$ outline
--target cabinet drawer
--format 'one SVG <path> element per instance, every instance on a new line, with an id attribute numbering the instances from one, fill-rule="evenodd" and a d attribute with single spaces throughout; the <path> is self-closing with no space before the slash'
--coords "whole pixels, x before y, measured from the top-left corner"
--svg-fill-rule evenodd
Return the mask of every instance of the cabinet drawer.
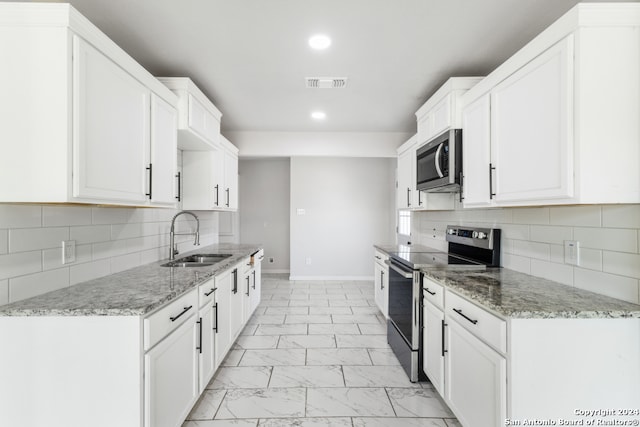
<path id="1" fill-rule="evenodd" d="M 202 284 L 198 287 L 198 296 L 199 302 L 198 307 L 200 308 L 214 300 L 215 296 L 216 287 L 213 279 L 212 279 Z"/>
<path id="2" fill-rule="evenodd" d="M 446 315 L 474 334 L 479 338 L 503 353 L 506 352 L 506 321 L 495 316 L 465 299 L 449 291 L 446 291 L 445 304 L 445 311 Z"/>
<path id="3" fill-rule="evenodd" d="M 149 349 L 192 316 L 197 312 L 198 294 L 196 290 L 194 290 L 170 303 L 153 314 L 144 319 L 144 347 L 145 351 Z"/>
<path id="4" fill-rule="evenodd" d="M 441 285 L 427 278 L 423 274 L 423 295 L 425 299 L 433 304 L 440 309 L 444 309 L 444 287 Z"/>
<path id="5" fill-rule="evenodd" d="M 389 256 L 385 253 L 379 250 L 375 250 L 374 253 L 374 259 L 375 261 L 384 265 L 384 262 L 388 260 L 389 258 Z"/>

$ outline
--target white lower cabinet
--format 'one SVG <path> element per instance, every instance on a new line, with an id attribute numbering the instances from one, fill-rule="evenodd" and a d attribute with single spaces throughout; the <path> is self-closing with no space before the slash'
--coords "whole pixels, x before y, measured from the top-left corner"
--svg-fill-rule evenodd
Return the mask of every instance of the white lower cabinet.
<path id="1" fill-rule="evenodd" d="M 194 350 L 197 346 L 195 323 L 195 317 L 192 312 L 191 317 L 181 326 L 145 355 L 145 427 L 177 427 L 182 424 L 199 395 L 198 378 L 198 355 Z"/>
<path id="2" fill-rule="evenodd" d="M 506 415 L 506 359 L 470 333 L 454 320 L 447 316 L 446 321 L 446 351 L 447 359 L 445 365 L 445 399 L 463 426 L 500 426 Z"/>
<path id="3" fill-rule="evenodd" d="M 243 277 L 240 277 L 242 267 L 239 265 L 231 271 L 232 285 L 230 299 L 230 304 L 231 316 L 229 326 L 230 324 L 230 333 L 231 341 L 234 341 L 240 333 L 243 327 L 245 314 L 244 310 L 245 300 L 245 295 L 242 284 L 243 282 Z"/>
<path id="4" fill-rule="evenodd" d="M 423 328 L 423 369 L 430 381 L 438 392 L 443 396 L 445 391 L 444 386 L 444 354 L 444 315 L 442 310 L 433 305 L 425 298 L 423 301 L 424 330 Z"/>
<path id="5" fill-rule="evenodd" d="M 374 255 L 374 299 L 378 307 L 385 317 L 388 317 L 388 289 L 389 279 L 388 268 L 385 263 L 388 259 L 387 255 L 378 250 L 375 250 Z"/>
<path id="6" fill-rule="evenodd" d="M 251 309 L 252 314 L 260 303 L 261 299 L 261 282 L 262 261 L 264 257 L 264 250 L 261 250 L 256 253 L 252 255 L 253 263 L 251 293 L 250 301 Z"/>

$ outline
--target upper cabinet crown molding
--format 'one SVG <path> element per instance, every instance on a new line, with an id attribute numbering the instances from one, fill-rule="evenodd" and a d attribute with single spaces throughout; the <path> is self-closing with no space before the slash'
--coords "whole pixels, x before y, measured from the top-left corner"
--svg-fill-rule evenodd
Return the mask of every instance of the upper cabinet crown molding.
<path id="1" fill-rule="evenodd" d="M 175 206 L 176 142 L 175 128 L 177 97 L 69 4 L 0 3 L 0 50 L 9 67 L 0 67 L 0 114 L 6 119 L 0 129 L 0 140 L 5 141 L 0 158 L 0 181 L 14 183 L 0 188 L 0 202 L 73 203 L 106 204 L 133 206 Z M 157 159 L 163 167 L 152 167 Z"/>
<path id="2" fill-rule="evenodd" d="M 178 129 L 179 133 L 178 144 L 178 149 L 199 151 L 206 150 L 211 150 L 220 142 L 220 123 L 222 114 L 189 77 L 159 77 L 158 80 L 178 96 Z"/>
<path id="3" fill-rule="evenodd" d="M 463 188 L 465 207 L 498 206 L 523 206 L 572 204 L 640 203 L 640 96 L 640 3 L 620 4 L 579 4 L 569 11 L 470 90 L 463 97 L 463 163 L 465 183 L 473 183 Z"/>

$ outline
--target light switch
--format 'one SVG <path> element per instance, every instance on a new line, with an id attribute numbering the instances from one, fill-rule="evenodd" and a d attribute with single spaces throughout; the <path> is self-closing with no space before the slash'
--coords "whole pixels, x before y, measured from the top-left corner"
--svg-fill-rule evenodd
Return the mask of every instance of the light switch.
<path id="1" fill-rule="evenodd" d="M 62 264 L 66 264 L 75 262 L 76 258 L 76 240 L 70 240 L 68 241 L 62 241 Z"/>
<path id="2" fill-rule="evenodd" d="M 564 260 L 566 264 L 573 265 L 579 265 L 579 241 L 564 240 Z"/>

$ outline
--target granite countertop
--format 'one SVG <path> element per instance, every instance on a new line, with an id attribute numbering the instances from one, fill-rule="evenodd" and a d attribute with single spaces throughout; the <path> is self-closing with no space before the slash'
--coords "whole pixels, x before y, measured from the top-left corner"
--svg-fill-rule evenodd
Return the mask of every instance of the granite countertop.
<path id="1" fill-rule="evenodd" d="M 180 296 L 219 273 L 223 272 L 260 249 L 260 245 L 240 244 L 217 244 L 203 247 L 180 254 L 176 258 L 181 258 L 190 254 L 231 254 L 233 255 L 212 266 L 196 267 L 162 267 L 168 260 L 159 261 L 75 285 L 0 307 L 0 316 L 137 316 L 144 315 Z"/>
<path id="2" fill-rule="evenodd" d="M 537 277 L 502 268 L 490 268 L 485 271 L 472 272 L 445 270 L 423 270 L 425 276 L 431 278 L 452 290 L 502 317 L 519 319 L 536 318 L 640 318 L 640 305 L 627 302 Z"/>
<path id="3" fill-rule="evenodd" d="M 438 249 L 426 246 L 414 244 L 409 245 L 391 244 L 375 244 L 374 247 L 389 255 L 396 253 L 424 252 L 444 252 Z"/>

